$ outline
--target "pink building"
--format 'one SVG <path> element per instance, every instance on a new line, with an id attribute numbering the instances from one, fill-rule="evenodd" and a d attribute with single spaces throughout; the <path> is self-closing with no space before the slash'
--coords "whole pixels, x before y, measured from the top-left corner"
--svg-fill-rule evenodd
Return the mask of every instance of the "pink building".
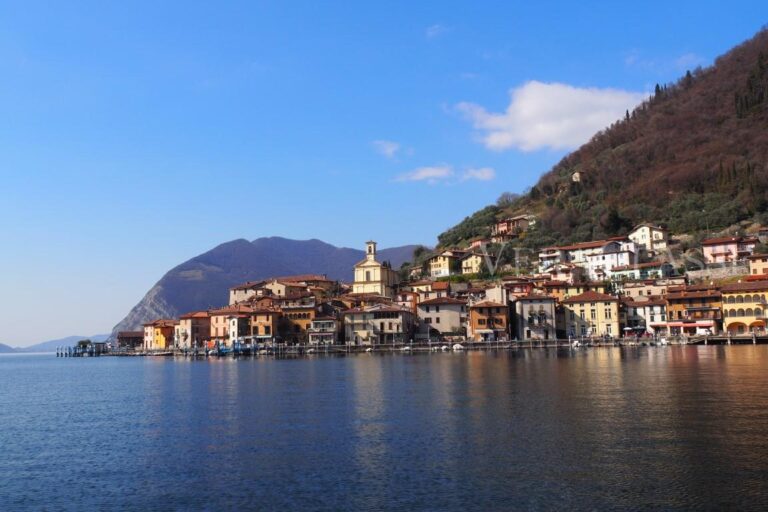
<path id="1" fill-rule="evenodd" d="M 753 253 L 755 245 L 760 241 L 754 237 L 746 237 L 736 236 L 734 237 L 727 237 L 713 238 L 702 241 L 702 250 L 704 258 L 706 264 L 714 264 L 727 263 L 744 260 Z"/>

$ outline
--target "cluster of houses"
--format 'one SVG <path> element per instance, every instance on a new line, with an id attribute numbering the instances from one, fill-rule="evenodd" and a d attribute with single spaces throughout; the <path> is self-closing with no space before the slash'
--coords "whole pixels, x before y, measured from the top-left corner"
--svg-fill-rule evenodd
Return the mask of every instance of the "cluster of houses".
<path id="1" fill-rule="evenodd" d="M 676 275 L 673 266 L 659 258 L 667 248 L 667 231 L 660 227 L 643 223 L 625 237 L 541 249 L 536 273 L 529 275 L 504 275 L 489 279 L 452 279 L 458 274 L 477 278 L 485 268 L 495 268 L 494 259 L 473 241 L 469 248 L 445 250 L 432 254 L 421 266 L 410 269 L 408 280 L 401 281 L 399 272 L 377 259 L 376 242 L 366 242 L 365 258 L 354 266 L 354 282 L 345 284 L 320 275 L 283 276 L 237 285 L 229 290 L 229 304 L 221 308 L 191 312 L 174 319 L 159 319 L 144 325 L 143 331 L 118 333 L 118 344 L 140 350 L 186 350 L 263 343 L 322 345 L 342 344 L 359 345 L 400 344 L 431 340 L 465 340 L 482 341 L 563 339 L 577 337 L 613 337 L 664 335 L 741 334 L 765 330 L 768 293 L 768 254 L 753 254 L 758 238 L 744 237 L 717 238 L 703 241 L 702 252 L 707 263 L 717 264 L 743 260 L 749 267 L 749 275 L 739 282 L 722 286 L 689 284 L 685 275 Z M 521 235 L 536 219 L 526 215 L 500 220 L 492 229 L 495 244 Z"/>

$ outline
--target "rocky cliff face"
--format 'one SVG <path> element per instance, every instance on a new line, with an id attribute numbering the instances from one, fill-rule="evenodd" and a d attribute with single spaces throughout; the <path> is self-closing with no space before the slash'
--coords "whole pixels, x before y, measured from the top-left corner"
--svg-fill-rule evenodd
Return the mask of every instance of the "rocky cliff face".
<path id="1" fill-rule="evenodd" d="M 364 251 L 346 248 L 339 248 L 318 240 L 297 241 L 276 237 L 270 237 L 249 241 L 242 239 L 224 243 L 209 251 L 185 262 L 166 273 L 147 293 L 144 297 L 113 330 L 113 337 L 119 331 L 140 329 L 143 323 L 158 318 L 172 318 L 187 312 L 225 305 L 228 301 L 228 289 L 243 282 L 275 276 L 310 273 L 325 274 L 332 279 L 351 281 L 353 276 L 353 265 L 364 258 Z M 390 262 L 394 268 L 409 260 L 416 246 L 404 246 L 379 251 L 378 260 Z"/>

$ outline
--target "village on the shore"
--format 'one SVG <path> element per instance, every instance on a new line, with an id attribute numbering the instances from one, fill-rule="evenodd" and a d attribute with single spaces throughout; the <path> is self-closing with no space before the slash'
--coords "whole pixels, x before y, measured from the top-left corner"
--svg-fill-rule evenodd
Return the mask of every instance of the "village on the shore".
<path id="1" fill-rule="evenodd" d="M 487 250 L 524 235 L 537 221 L 531 214 L 497 220 L 489 239 L 473 239 L 466 248 L 433 251 L 419 264 L 396 270 L 388 262 L 377 260 L 377 242 L 366 242 L 364 259 L 354 265 L 354 282 L 344 283 L 319 275 L 278 276 L 231 287 L 227 307 L 189 312 L 176 319 L 157 319 L 145 324 L 143 331 L 118 332 L 117 341 L 120 349 L 146 352 L 231 350 L 238 347 L 295 346 L 405 346 L 422 343 L 451 342 L 505 342 L 532 340 L 582 340 L 657 339 L 661 337 L 750 336 L 765 334 L 768 293 L 768 255 L 754 252 L 768 230 L 763 229 L 754 235 L 711 238 L 701 241 L 702 269 L 687 272 L 667 261 L 668 230 L 648 222 L 635 227 L 627 236 L 540 249 L 533 273 L 524 274 L 509 265 L 497 265 L 496 257 Z M 724 284 L 716 284 L 712 276 L 731 276 Z"/>

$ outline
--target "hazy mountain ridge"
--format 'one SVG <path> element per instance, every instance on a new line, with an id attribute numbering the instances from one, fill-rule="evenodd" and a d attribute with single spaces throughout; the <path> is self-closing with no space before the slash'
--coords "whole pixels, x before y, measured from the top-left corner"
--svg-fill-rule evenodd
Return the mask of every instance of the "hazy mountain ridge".
<path id="1" fill-rule="evenodd" d="M 351 281 L 353 274 L 353 265 L 365 257 L 363 250 L 336 247 L 316 239 L 300 241 L 276 237 L 266 237 L 249 242 L 243 238 L 224 243 L 177 266 L 165 274 L 147 293 L 144 297 L 113 330 L 113 337 L 119 331 L 140 329 L 143 323 L 158 318 L 172 318 L 187 312 L 221 306 L 228 303 L 228 288 L 244 282 L 275 276 L 312 273 L 325 274 L 332 279 Z M 390 261 L 395 269 L 411 258 L 415 245 L 378 250 L 379 261 Z"/>
<path id="2" fill-rule="evenodd" d="M 0 353 L 26 353 L 53 352 L 59 347 L 66 347 L 75 345 L 78 341 L 87 339 L 96 342 L 106 341 L 109 338 L 110 334 L 94 334 L 96 335 L 86 336 L 74 335 L 38 343 L 24 347 L 13 347 L 0 343 Z"/>

